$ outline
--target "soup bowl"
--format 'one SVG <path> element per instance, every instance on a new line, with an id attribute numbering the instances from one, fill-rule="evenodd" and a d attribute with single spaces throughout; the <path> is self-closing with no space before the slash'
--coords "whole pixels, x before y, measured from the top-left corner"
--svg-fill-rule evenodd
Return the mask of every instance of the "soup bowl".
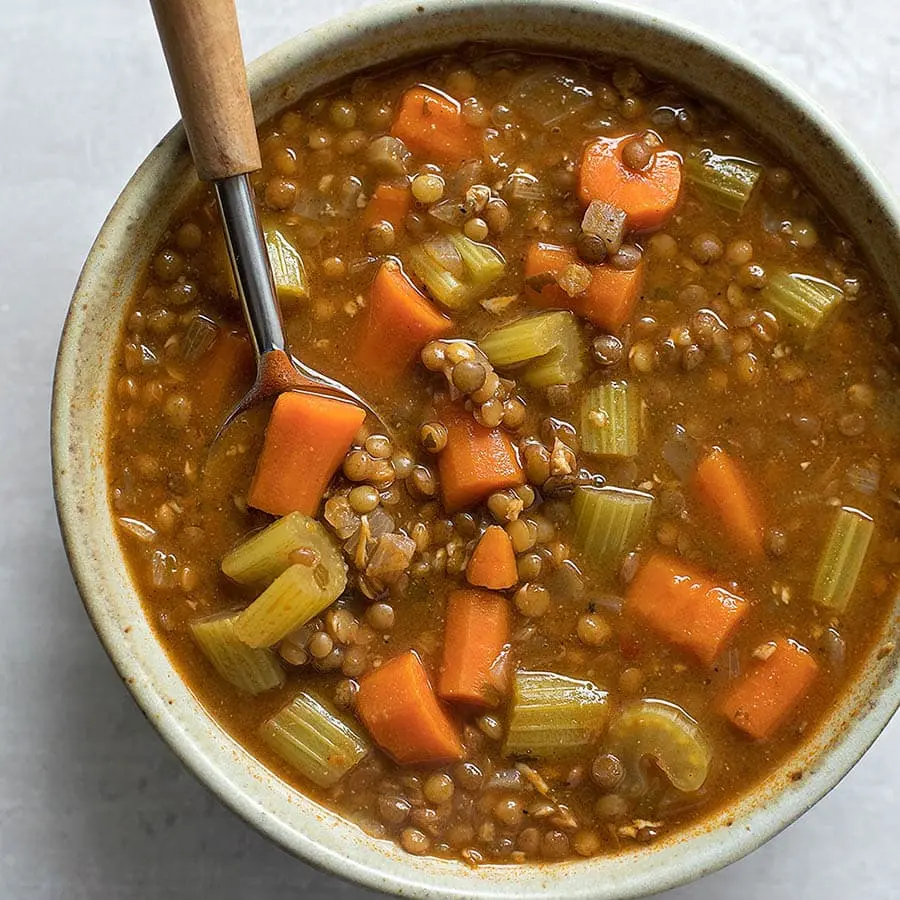
<path id="1" fill-rule="evenodd" d="M 458 861 L 411 857 L 389 842 L 377 840 L 282 782 L 221 729 L 180 678 L 148 622 L 118 542 L 106 484 L 106 442 L 111 375 L 129 298 L 172 212 L 196 182 L 184 134 L 177 125 L 146 159 L 118 198 L 87 259 L 71 305 L 60 348 L 53 396 L 52 443 L 55 491 L 62 532 L 75 578 L 99 637 L 142 710 L 186 765 L 242 818 L 304 861 L 368 886 L 402 896 L 436 898 L 629 898 L 682 884 L 744 856 L 800 816 L 844 776 L 881 731 L 900 702 L 900 654 L 890 640 L 900 624 L 898 601 L 856 678 L 834 704 L 822 726 L 750 792 L 716 814 L 653 845 L 595 859 L 540 866 L 483 866 L 475 870 Z M 642 11 L 580 0 L 408 0 L 366 9 L 288 41 L 250 66 L 250 83 L 258 120 L 266 120 L 305 94 L 352 72 L 400 58 L 441 52 L 471 40 L 595 57 L 623 57 L 718 104 L 783 155 L 866 248 L 869 265 L 894 306 L 900 301 L 900 215 L 882 182 L 819 108 L 795 89 L 710 37 Z"/>

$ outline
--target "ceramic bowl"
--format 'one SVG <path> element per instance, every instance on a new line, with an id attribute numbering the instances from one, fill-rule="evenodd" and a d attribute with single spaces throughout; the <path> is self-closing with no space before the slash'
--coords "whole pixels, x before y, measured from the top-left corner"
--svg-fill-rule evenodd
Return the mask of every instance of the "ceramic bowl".
<path id="1" fill-rule="evenodd" d="M 277 779 L 220 728 L 182 682 L 145 618 L 117 539 L 106 486 L 105 449 L 111 371 L 128 298 L 172 211 L 195 182 L 183 132 L 176 126 L 147 158 L 118 198 L 87 259 L 71 305 L 60 348 L 53 399 L 53 465 L 58 512 L 71 565 L 89 615 L 112 660 L 143 711 L 184 763 L 242 818 L 305 861 L 368 886 L 411 898 L 630 898 L 682 884 L 742 857 L 792 822 L 837 783 L 878 735 L 900 702 L 900 668 L 896 651 L 866 660 L 860 676 L 836 702 L 823 727 L 755 789 L 726 810 L 659 843 L 609 857 L 548 866 L 482 867 L 474 871 L 460 862 L 411 857 L 389 843 L 375 840 Z M 817 105 L 784 82 L 709 36 L 639 10 L 577 0 L 417 0 L 368 8 L 290 40 L 251 65 L 250 80 L 257 117 L 264 121 L 303 94 L 354 71 L 401 57 L 435 53 L 472 40 L 591 56 L 622 56 L 721 105 L 784 155 L 868 249 L 869 263 L 896 303 L 900 289 L 900 246 L 897 208 L 880 180 Z M 886 628 L 896 634 L 900 607 Z"/>

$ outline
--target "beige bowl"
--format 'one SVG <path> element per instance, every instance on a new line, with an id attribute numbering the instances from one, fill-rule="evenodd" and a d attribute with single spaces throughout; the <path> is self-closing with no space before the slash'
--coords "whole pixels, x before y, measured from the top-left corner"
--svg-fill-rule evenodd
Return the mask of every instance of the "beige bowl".
<path id="1" fill-rule="evenodd" d="M 105 454 L 110 377 L 128 298 L 170 214 L 194 181 L 183 132 L 177 126 L 145 161 L 119 197 L 87 259 L 67 319 L 57 365 L 52 414 L 54 483 L 60 521 L 73 573 L 99 636 L 142 710 L 188 767 L 239 815 L 303 860 L 363 884 L 404 896 L 438 898 L 630 898 L 684 883 L 744 856 L 793 821 L 837 783 L 875 739 L 900 702 L 898 651 L 867 660 L 861 676 L 835 705 L 823 728 L 754 790 L 728 810 L 655 845 L 608 858 L 546 866 L 468 868 L 459 862 L 412 858 L 389 843 L 376 841 L 275 778 L 217 725 L 178 677 L 143 613 L 117 539 L 106 487 Z M 900 284 L 898 212 L 880 180 L 812 101 L 708 36 L 639 11 L 577 0 L 483 0 L 463 4 L 449 0 L 420 0 L 370 8 L 289 41 L 252 65 L 250 81 L 259 120 L 267 119 L 301 95 L 357 69 L 405 56 L 441 51 L 465 41 L 483 40 L 578 54 L 624 56 L 719 103 L 784 154 L 868 248 L 871 266 L 897 301 Z M 900 622 L 897 607 L 880 644 L 887 644 Z"/>

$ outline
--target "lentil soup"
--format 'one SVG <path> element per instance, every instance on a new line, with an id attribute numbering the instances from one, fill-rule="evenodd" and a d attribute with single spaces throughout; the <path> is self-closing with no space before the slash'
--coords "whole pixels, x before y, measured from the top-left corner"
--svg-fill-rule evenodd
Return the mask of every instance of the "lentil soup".
<path id="1" fill-rule="evenodd" d="M 240 417 L 213 458 L 206 453 L 218 427 L 252 379 L 253 364 L 211 192 L 200 187 L 171 221 L 132 303 L 112 391 L 108 462 L 111 501 L 145 611 L 189 686 L 228 731 L 290 784 L 411 853 L 459 857 L 471 864 L 590 857 L 674 833 L 747 791 L 807 736 L 852 677 L 896 589 L 900 414 L 893 323 L 858 251 L 791 171 L 720 111 L 623 63 L 611 67 L 482 47 L 358 78 L 307 98 L 259 130 L 265 166 L 253 177 L 287 334 L 298 356 L 367 396 L 389 425 L 385 434 L 363 411 L 331 399 L 293 393 Z"/>

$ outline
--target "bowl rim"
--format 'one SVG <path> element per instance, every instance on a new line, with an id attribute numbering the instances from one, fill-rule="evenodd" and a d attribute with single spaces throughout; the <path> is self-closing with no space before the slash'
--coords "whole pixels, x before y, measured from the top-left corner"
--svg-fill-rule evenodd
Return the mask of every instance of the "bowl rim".
<path id="1" fill-rule="evenodd" d="M 876 739 L 900 705 L 900 669 L 895 669 L 889 682 L 858 713 L 851 729 L 821 753 L 827 764 L 817 767 L 798 790 L 777 800 L 777 810 L 753 830 L 733 829 L 718 845 L 693 860 L 687 858 L 667 867 L 660 866 L 624 892 L 595 885 L 577 887 L 554 879 L 552 888 L 494 889 L 473 878 L 467 891 L 416 877 L 414 857 L 405 875 L 390 869 L 380 869 L 315 841 L 304 841 L 298 830 L 280 819 L 212 762 L 203 746 L 166 704 L 161 684 L 146 685 L 130 676 L 139 664 L 129 646 L 99 611 L 97 568 L 79 539 L 84 522 L 70 475 L 73 452 L 69 439 L 74 417 L 70 383 L 89 300 L 89 283 L 93 268 L 100 267 L 106 245 L 134 202 L 141 175 L 166 154 L 172 155 L 185 147 L 182 125 L 178 122 L 148 155 L 117 198 L 89 252 L 76 286 L 61 338 L 54 378 L 51 413 L 51 448 L 54 494 L 64 545 L 80 595 L 100 641 L 144 714 L 191 772 L 237 814 L 283 848 L 313 866 L 376 890 L 422 898 L 483 897 L 638 897 L 681 885 L 744 857 L 797 819 L 844 777 Z M 615 20 L 703 47 L 705 51 L 767 86 L 830 138 L 837 150 L 868 188 L 886 222 L 900 235 L 900 208 L 882 178 L 817 101 L 787 79 L 707 31 L 673 17 L 606 0 L 385 0 L 332 20 L 288 39 L 247 66 L 254 95 L 310 54 L 312 46 L 343 41 L 363 41 L 369 32 L 383 32 L 408 17 L 477 9 L 507 9 L 529 5 Z M 529 868 L 551 873 L 550 868 L 530 863 Z"/>

